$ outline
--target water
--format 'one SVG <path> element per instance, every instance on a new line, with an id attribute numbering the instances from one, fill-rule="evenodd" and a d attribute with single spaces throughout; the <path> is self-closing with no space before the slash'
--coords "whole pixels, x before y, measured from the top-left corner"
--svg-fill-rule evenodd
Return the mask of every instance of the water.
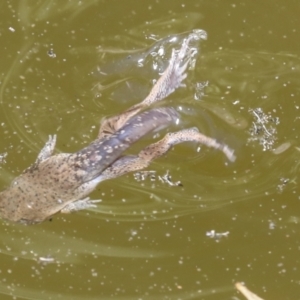
<path id="1" fill-rule="evenodd" d="M 2 299 L 217 299 L 244 299 L 234 288 L 234 283 L 240 280 L 264 299 L 297 299 L 299 294 L 299 187 L 299 82 L 299 4 L 295 1 L 273 1 L 271 5 L 249 1 L 238 3 L 230 1 L 191 1 L 185 4 L 179 1 L 56 1 L 24 1 L 6 1 L 1 4 L 1 63 L 0 80 L 1 188 L 5 188 L 10 180 L 33 162 L 49 134 L 58 133 L 57 151 L 73 152 L 88 144 L 97 134 L 99 121 L 104 117 L 115 114 L 143 99 L 167 61 L 167 55 L 153 68 L 153 58 L 145 59 L 143 67 L 136 66 L 140 59 L 159 39 L 200 28 L 208 32 L 208 40 L 201 43 L 201 53 L 186 80 L 187 87 L 170 96 L 166 103 L 182 110 L 182 127 L 197 126 L 202 132 L 228 144 L 236 150 L 237 162 L 229 163 L 221 152 L 194 145 L 179 145 L 166 156 L 153 163 L 149 169 L 156 172 L 154 177 L 139 181 L 131 175 L 102 183 L 90 197 L 103 200 L 96 209 L 69 215 L 58 215 L 50 222 L 30 227 L 1 222 L 0 289 Z M 169 171 L 173 182 L 180 181 L 183 186 L 171 186 L 159 179 Z M 131 148 L 134 153 L 152 141 L 151 136 Z M 213 237 L 213 232 L 220 233 L 220 237 Z M 104 77 L 100 70 L 110 75 Z"/>

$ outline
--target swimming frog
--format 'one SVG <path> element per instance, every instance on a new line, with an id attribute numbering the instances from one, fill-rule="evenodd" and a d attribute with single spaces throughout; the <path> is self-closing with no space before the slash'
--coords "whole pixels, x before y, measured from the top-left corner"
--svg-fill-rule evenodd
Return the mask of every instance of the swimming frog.
<path id="1" fill-rule="evenodd" d="M 169 65 L 158 80 L 145 100 L 133 106 L 121 114 L 107 119 L 102 122 L 97 138 L 87 146 L 75 153 L 61 153 L 53 155 L 56 142 L 56 135 L 51 136 L 38 155 L 36 161 L 19 176 L 13 180 L 10 186 L 0 193 L 0 217 L 12 221 L 27 224 L 38 223 L 50 218 L 58 212 L 69 212 L 94 207 L 99 200 L 92 200 L 87 197 L 101 181 L 114 178 L 147 167 L 151 161 L 166 153 L 174 144 L 191 141 L 199 143 L 222 150 L 230 160 L 234 160 L 233 151 L 227 146 L 198 132 L 197 128 L 184 129 L 173 133 L 169 133 L 161 140 L 146 147 L 137 155 L 130 155 L 122 156 L 122 153 L 138 140 L 151 131 L 158 130 L 176 122 L 179 117 L 177 111 L 170 107 L 160 107 L 146 110 L 150 105 L 166 97 L 181 85 L 186 76 L 186 70 L 192 55 L 189 45 L 190 41 L 198 37 L 191 35 L 183 41 L 180 50 L 173 50 Z"/>

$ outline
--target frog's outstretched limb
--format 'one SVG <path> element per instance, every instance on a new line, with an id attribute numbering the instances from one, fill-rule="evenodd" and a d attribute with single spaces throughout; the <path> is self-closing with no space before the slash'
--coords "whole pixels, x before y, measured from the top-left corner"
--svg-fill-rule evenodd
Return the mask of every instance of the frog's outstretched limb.
<path id="1" fill-rule="evenodd" d="M 219 143 L 214 139 L 206 136 L 199 132 L 197 128 L 184 129 L 176 132 L 166 134 L 164 138 L 146 147 L 136 156 L 132 155 L 124 156 L 117 160 L 102 172 L 96 180 L 97 184 L 105 180 L 112 179 L 126 174 L 130 172 L 139 171 L 149 166 L 152 161 L 167 153 L 171 147 L 184 142 L 196 142 L 222 151 L 230 161 L 234 161 L 235 159 L 234 151 L 224 144 Z M 65 206 L 61 211 L 61 212 L 65 213 L 77 211 L 89 208 L 93 208 L 97 206 L 94 204 L 100 202 L 100 200 L 91 200 L 88 198 L 75 201 Z"/>
<path id="2" fill-rule="evenodd" d="M 222 151 L 230 161 L 234 162 L 236 158 L 233 150 L 226 145 L 218 142 L 214 139 L 206 136 L 199 132 L 197 128 L 193 128 L 185 129 L 175 132 L 166 134 L 164 138 L 157 142 L 150 145 L 145 148 L 136 156 L 131 155 L 122 157 L 118 159 L 115 163 L 109 166 L 101 175 L 102 181 L 124 175 L 127 173 L 141 170 L 149 166 L 149 165 L 153 160 L 158 158 L 168 152 L 173 145 L 179 144 L 185 142 L 194 142 L 202 144 Z"/>
<path id="3" fill-rule="evenodd" d="M 169 65 L 155 84 L 151 90 L 149 94 L 142 102 L 135 105 L 131 107 L 124 112 L 120 114 L 107 119 L 102 122 L 101 126 L 99 131 L 98 138 L 101 139 L 105 136 L 110 135 L 117 131 L 118 129 L 122 128 L 127 121 L 142 110 L 159 101 L 165 98 L 172 93 L 179 87 L 184 85 L 182 83 L 187 76 L 186 71 L 189 63 L 192 57 L 192 53 L 194 50 L 189 47 L 189 43 L 192 39 L 196 38 L 192 35 L 184 40 L 180 50 L 172 49 L 172 54 Z"/>

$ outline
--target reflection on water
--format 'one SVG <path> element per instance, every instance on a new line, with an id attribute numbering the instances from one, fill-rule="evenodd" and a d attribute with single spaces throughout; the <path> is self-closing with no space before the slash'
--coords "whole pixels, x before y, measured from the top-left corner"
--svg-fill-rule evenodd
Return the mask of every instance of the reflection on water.
<path id="1" fill-rule="evenodd" d="M 3 67 L 0 89 L 2 143 L 1 154 L 6 153 L 5 161 L 1 160 L 1 178 L 3 183 L 9 181 L 9 173 L 18 173 L 32 162 L 49 134 L 58 133 L 59 151 L 70 152 L 76 151 L 95 137 L 101 117 L 116 113 L 142 99 L 165 66 L 176 36 L 178 42 L 184 35 L 177 34 L 201 27 L 204 16 L 209 37 L 198 61 L 186 80 L 187 86 L 166 101 L 181 109 L 184 126 L 193 124 L 205 133 L 229 144 L 236 151 L 237 161 L 231 165 L 219 153 L 194 145 L 178 147 L 150 167 L 159 174 L 169 171 L 175 181 L 180 181 L 184 186 L 169 186 L 157 180 L 135 181 L 132 175 L 109 182 L 105 182 L 93 196 L 103 200 L 95 210 L 56 218 L 52 222 L 33 227 L 22 227 L 10 224 L 1 224 L 1 265 L 2 279 L 0 286 L 2 294 L 28 299 L 47 299 L 58 297 L 65 299 L 100 299 L 113 298 L 128 299 L 158 299 L 164 295 L 172 299 L 219 299 L 224 299 L 227 292 L 233 291 L 232 283 L 238 279 L 254 281 L 271 280 L 265 284 L 275 290 L 274 281 L 295 282 L 296 252 L 294 243 L 298 235 L 298 223 L 290 221 L 299 219 L 297 182 L 299 170 L 299 55 L 275 51 L 262 52 L 256 40 L 263 39 L 257 32 L 248 38 L 253 44 L 251 49 L 240 49 L 229 42 L 219 50 L 211 49 L 210 32 L 223 36 L 227 29 L 215 24 L 215 19 L 209 20 L 205 12 L 199 9 L 176 13 L 164 8 L 156 12 L 149 22 L 136 21 L 136 26 L 130 28 L 127 22 L 133 15 L 131 9 L 118 15 L 104 14 L 101 1 L 23 1 L 13 8 L 19 17 L 17 24 L 6 13 L 7 28 L 12 27 L 15 31 L 4 31 L 8 52 L 2 50 Z M 219 243 L 206 239 L 205 232 L 213 229 L 220 233 L 230 231 L 229 237 Z M 122 21 L 126 30 L 116 35 L 104 30 L 104 17 L 108 25 Z M 272 137 L 269 151 L 263 151 L 261 137 Z M 54 262 L 46 265 L 35 262 L 43 256 Z M 253 133 L 266 134 L 250 140 Z M 143 147 L 143 142 L 133 148 L 133 152 Z M 288 244 L 288 255 L 281 249 Z M 239 26 L 227 24 L 232 31 Z M 217 10 L 213 4 L 208 4 L 213 12 Z M 220 20 L 225 12 L 218 10 Z M 276 224 L 275 229 L 267 227 L 272 223 Z M 284 279 L 289 273 L 294 275 L 289 279 Z M 116 7 L 110 7 L 110 11 L 116 12 Z M 271 132 L 269 125 L 277 131 Z M 293 256 L 293 263 L 287 260 Z"/>

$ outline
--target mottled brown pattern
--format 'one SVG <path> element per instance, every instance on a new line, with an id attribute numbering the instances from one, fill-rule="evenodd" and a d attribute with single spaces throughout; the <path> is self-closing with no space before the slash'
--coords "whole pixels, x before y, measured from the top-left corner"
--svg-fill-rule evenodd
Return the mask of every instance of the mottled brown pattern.
<path id="1" fill-rule="evenodd" d="M 64 153 L 52 155 L 56 142 L 56 136 L 51 136 L 39 154 L 36 161 L 18 177 L 14 180 L 9 188 L 0 193 L 0 216 L 5 219 L 28 224 L 41 222 L 59 212 L 67 212 L 92 207 L 97 200 L 89 200 L 86 196 L 93 191 L 99 182 L 119 176 L 148 166 L 151 161 L 167 152 L 174 145 L 182 142 L 191 141 L 200 143 L 219 149 L 225 153 L 230 160 L 234 160 L 234 154 L 228 147 L 217 142 L 213 139 L 200 134 L 196 128 L 182 130 L 178 132 L 168 134 L 161 140 L 145 148 L 136 156 L 125 156 L 121 157 L 122 153 L 138 140 L 151 131 L 160 129 L 176 122 L 179 116 L 176 110 L 172 108 L 155 108 L 141 112 L 153 103 L 166 97 L 181 85 L 182 81 L 186 78 L 186 69 L 191 56 L 189 45 L 190 40 L 200 38 L 195 34 L 191 34 L 183 43 L 181 49 L 177 51 L 173 50 L 169 66 L 154 86 L 146 99 L 121 114 L 105 120 L 102 124 L 97 139 L 81 150 L 75 153 Z"/>

